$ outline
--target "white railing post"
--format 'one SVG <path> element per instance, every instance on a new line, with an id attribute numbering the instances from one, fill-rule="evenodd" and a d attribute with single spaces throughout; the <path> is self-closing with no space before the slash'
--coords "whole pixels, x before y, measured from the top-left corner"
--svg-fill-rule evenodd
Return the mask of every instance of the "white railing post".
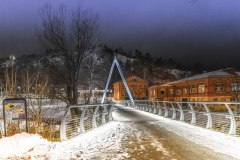
<path id="1" fill-rule="evenodd" d="M 164 117 L 168 117 L 168 109 L 164 101 L 163 103 L 165 111 Z"/>
<path id="2" fill-rule="evenodd" d="M 182 107 L 178 102 L 177 104 L 179 108 L 180 114 L 180 119 L 178 120 L 183 121 L 184 121 L 184 113 Z"/>
<path id="3" fill-rule="evenodd" d="M 191 104 L 189 102 L 188 104 L 190 108 L 192 110 L 188 112 L 192 114 L 191 124 L 194 125 L 196 124 L 196 114 Z"/>
<path id="4" fill-rule="evenodd" d="M 203 103 L 203 105 L 207 113 L 203 115 L 206 115 L 208 119 L 207 122 L 206 128 L 209 129 L 213 128 L 212 127 L 212 118 L 211 113 L 209 109 L 205 103 Z"/>
<path id="5" fill-rule="evenodd" d="M 108 121 L 112 121 L 113 120 L 112 113 L 113 105 L 110 105 L 109 109 L 108 110 Z"/>
<path id="6" fill-rule="evenodd" d="M 88 107 L 85 107 L 81 115 L 80 122 L 80 133 L 85 133 L 85 129 L 84 125 L 85 115 L 87 108 Z"/>
<path id="7" fill-rule="evenodd" d="M 60 130 L 60 140 L 63 141 L 67 140 L 66 131 L 66 117 L 69 110 L 69 106 L 67 106 L 64 114 L 61 121 Z"/>
<path id="8" fill-rule="evenodd" d="M 173 113 L 172 118 L 174 121 L 176 118 L 176 109 L 174 107 L 173 103 L 171 101 L 170 105 L 171 103 Z"/>
<path id="9" fill-rule="evenodd" d="M 226 107 L 229 113 L 230 117 L 229 118 L 231 121 L 229 132 L 229 134 L 234 135 L 236 134 L 236 121 L 233 113 L 231 109 L 227 103 L 224 103 L 224 104 Z"/>
<path id="10" fill-rule="evenodd" d="M 158 115 L 161 116 L 162 114 L 162 108 L 159 101 L 158 103 L 157 101 L 158 108 L 159 106 Z"/>
<path id="11" fill-rule="evenodd" d="M 153 108 L 153 114 L 156 114 L 156 105 L 154 103 Z"/>
<path id="12" fill-rule="evenodd" d="M 145 111 L 148 112 L 148 108 L 146 103 L 145 105 L 144 103 Z"/>
<path id="13" fill-rule="evenodd" d="M 106 107 L 108 106 L 104 105 L 103 104 L 103 109 L 104 107 L 102 114 L 102 124 L 106 124 L 106 119 L 107 111 Z"/>
<path id="14" fill-rule="evenodd" d="M 98 117 L 97 111 L 98 111 L 99 106 L 95 106 L 97 107 L 95 108 L 92 116 L 92 128 L 96 128 L 97 126 L 96 118 Z"/>
<path id="15" fill-rule="evenodd" d="M 147 106 L 149 110 L 148 111 L 150 114 L 152 112 L 152 108 L 151 104 L 148 103 Z"/>

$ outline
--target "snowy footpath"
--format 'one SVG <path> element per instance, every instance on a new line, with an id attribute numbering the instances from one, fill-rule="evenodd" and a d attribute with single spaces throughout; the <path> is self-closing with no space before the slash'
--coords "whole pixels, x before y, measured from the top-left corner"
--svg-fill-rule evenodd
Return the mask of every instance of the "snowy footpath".
<path id="1" fill-rule="evenodd" d="M 240 159 L 240 137 L 236 137 L 201 128 L 189 125 L 184 123 L 161 117 L 148 113 L 128 108 L 126 109 L 120 108 L 113 113 L 114 121 L 92 130 L 86 133 L 67 141 L 61 142 L 49 142 L 38 135 L 23 133 L 10 137 L 0 139 L 0 159 L 51 159 L 56 160 L 61 159 L 65 160 L 70 159 L 122 159 L 230 159 Z"/>

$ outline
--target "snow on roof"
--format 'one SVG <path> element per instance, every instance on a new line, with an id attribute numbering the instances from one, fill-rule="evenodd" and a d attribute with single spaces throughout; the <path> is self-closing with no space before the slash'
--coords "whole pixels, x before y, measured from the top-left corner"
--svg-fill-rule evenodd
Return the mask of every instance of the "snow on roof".
<path id="1" fill-rule="evenodd" d="M 133 75 L 133 76 L 128 77 L 126 80 L 127 81 L 134 79 L 141 80 L 139 81 L 148 82 L 146 80 L 139 77 Z"/>
<path id="2" fill-rule="evenodd" d="M 235 74 L 231 74 L 230 71 L 233 68 L 229 68 L 225 69 L 222 69 L 214 71 L 208 72 L 201 74 L 200 74 L 193 76 L 189 77 L 179 80 L 168 83 L 168 85 L 170 85 L 176 83 L 185 81 L 198 79 L 203 78 L 212 77 L 225 76 L 229 76 L 240 75 L 239 72 L 235 72 Z"/>

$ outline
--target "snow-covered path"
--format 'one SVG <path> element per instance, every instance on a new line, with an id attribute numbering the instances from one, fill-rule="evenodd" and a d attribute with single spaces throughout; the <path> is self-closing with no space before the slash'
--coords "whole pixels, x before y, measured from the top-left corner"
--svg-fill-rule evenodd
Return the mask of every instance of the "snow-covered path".
<path id="1" fill-rule="evenodd" d="M 240 137 L 235 137 L 189 125 L 184 123 L 161 117 L 148 113 L 128 108 L 119 107 L 119 108 L 113 112 L 114 121 L 67 141 L 59 143 L 47 143 L 39 144 L 21 155 L 19 157 L 32 157 L 32 159 L 51 159 L 55 160 L 62 159 L 66 160 L 69 159 L 110 159 L 139 159 L 143 160 L 154 159 L 166 159 L 191 160 L 195 159 L 228 160 L 240 158 Z M 16 155 L 11 158 L 16 160 Z M 183 137 L 189 137 L 187 139 Z M 19 149 L 21 146 L 17 146 Z"/>
<path id="2" fill-rule="evenodd" d="M 120 107 L 113 113 L 114 121 L 75 138 L 69 141 L 57 144 L 55 148 L 52 151 L 51 158 L 62 159 L 121 159 L 180 159 L 190 160 L 195 159 L 209 159 L 213 160 L 216 159 L 224 160 L 237 159 L 239 156 L 238 150 L 240 149 L 240 137 L 234 137 L 193 126 L 161 117 L 148 113 L 128 108 Z M 188 140 L 182 137 L 188 137 Z"/>

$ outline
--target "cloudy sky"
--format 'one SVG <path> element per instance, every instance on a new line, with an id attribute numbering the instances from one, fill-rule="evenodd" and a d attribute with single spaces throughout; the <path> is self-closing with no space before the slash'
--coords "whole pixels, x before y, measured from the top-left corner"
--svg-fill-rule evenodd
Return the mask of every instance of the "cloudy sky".
<path id="1" fill-rule="evenodd" d="M 62 3 L 67 5 L 70 9 L 80 5 L 84 8 L 88 8 L 100 15 L 100 32 L 102 42 L 113 48 L 122 47 L 128 50 L 138 49 L 146 52 L 150 52 L 153 56 L 172 57 L 180 60 L 213 61 L 223 63 L 227 60 L 229 62 L 232 60 L 237 61 L 236 59 L 240 58 L 240 0 L 197 0 L 195 3 L 195 0 L 64 0 L 0 0 L 0 54 L 7 54 L 11 53 L 20 54 L 27 54 L 37 52 L 38 40 L 37 42 L 35 30 L 41 21 L 39 14 L 39 9 L 47 2 L 51 3 L 54 7 Z"/>

